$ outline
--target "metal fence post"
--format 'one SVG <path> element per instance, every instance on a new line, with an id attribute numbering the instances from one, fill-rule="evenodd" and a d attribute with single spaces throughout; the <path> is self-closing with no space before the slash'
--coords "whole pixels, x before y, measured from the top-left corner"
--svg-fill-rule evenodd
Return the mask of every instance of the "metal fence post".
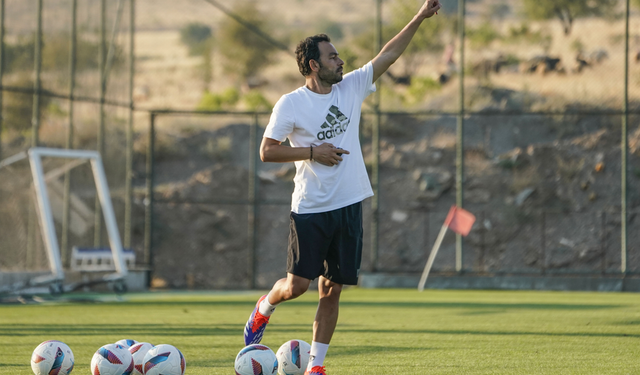
<path id="1" fill-rule="evenodd" d="M 41 76 L 41 58 L 42 36 L 42 0 L 37 0 L 37 26 L 34 51 L 34 67 L 35 73 L 33 98 L 31 138 L 31 146 L 36 148 L 39 144 L 39 135 L 38 137 L 40 122 L 40 98 Z M 32 266 L 36 258 L 35 254 L 38 241 L 38 232 L 36 214 L 33 208 L 29 211 L 28 224 L 28 237 L 26 263 L 27 267 Z"/>
<path id="2" fill-rule="evenodd" d="M 99 97 L 100 101 L 99 108 L 99 122 L 97 138 L 97 150 L 103 158 L 104 147 L 105 125 L 105 97 L 106 89 L 105 85 L 106 63 L 106 59 L 105 48 L 106 42 L 105 38 L 106 34 L 106 0 L 101 0 L 100 33 L 99 65 L 100 77 L 100 92 Z M 102 211 L 100 202 L 97 195 L 95 200 L 94 235 L 94 247 L 101 247 L 102 229 Z"/>
<path id="3" fill-rule="evenodd" d="M 601 248 L 602 253 L 601 266 L 601 273 L 604 274 L 606 273 L 607 248 L 606 243 L 607 236 L 606 227 L 606 211 L 601 211 L 600 215 L 601 223 L 601 244 L 602 250 Z"/>
<path id="4" fill-rule="evenodd" d="M 41 79 L 41 72 L 42 60 L 41 56 L 42 48 L 42 0 L 37 0 L 37 28 L 35 41 L 34 58 L 34 66 L 35 74 L 33 99 L 32 122 L 32 147 L 38 147 L 39 143 L 39 135 L 38 137 L 40 122 L 40 101 Z"/>
<path id="5" fill-rule="evenodd" d="M 66 149 L 73 149 L 74 123 L 74 102 L 75 80 L 77 37 L 77 0 L 72 0 L 71 9 L 72 22 L 71 27 L 69 62 L 69 72 L 70 76 L 69 89 L 69 117 L 67 127 Z M 63 217 L 61 240 L 61 257 L 63 266 L 69 266 L 69 254 L 68 243 L 70 212 L 70 200 L 71 170 L 66 170 L 64 177 Z"/>
<path id="6" fill-rule="evenodd" d="M 4 63 L 5 45 L 4 41 L 5 27 L 5 0 L 0 0 L 0 87 L 3 83 L 4 69 Z M 0 160 L 2 160 L 2 143 L 3 121 L 3 91 L 0 90 Z"/>
<path id="7" fill-rule="evenodd" d="M 485 272 L 485 258 L 486 240 L 486 236 L 487 228 L 485 227 L 486 217 L 486 211 L 484 210 L 480 212 L 480 218 L 479 222 L 481 225 L 481 230 L 480 251 L 480 255 L 478 263 L 479 264 L 479 268 L 478 272 Z"/>
<path id="8" fill-rule="evenodd" d="M 380 149 L 380 105 L 381 79 L 377 83 L 378 87 L 374 95 L 374 119 L 372 127 L 372 155 L 373 159 L 372 166 L 372 184 L 374 195 L 371 201 L 372 216 L 371 225 L 371 265 L 373 273 L 377 270 L 377 266 L 379 253 L 379 171 Z M 382 49 L 382 0 L 376 0 L 376 25 L 375 52 L 376 54 Z"/>
<path id="9" fill-rule="evenodd" d="M 153 261 L 153 253 L 152 249 L 153 243 L 153 205 L 154 201 L 153 197 L 154 191 L 154 153 L 155 131 L 155 123 L 156 113 L 150 112 L 150 118 L 146 162 L 146 185 L 145 212 L 144 252 L 143 257 L 145 265 L 148 267 L 149 271 L 148 270 L 147 286 L 150 286 L 151 276 L 153 269 L 152 265 Z"/>
<path id="10" fill-rule="evenodd" d="M 250 288 L 255 290 L 257 283 L 257 236 L 256 231 L 258 230 L 257 223 L 258 208 L 256 200 L 258 183 L 257 166 L 257 142 L 258 114 L 254 114 L 254 122 L 250 125 L 249 148 L 249 164 L 248 187 L 248 198 L 249 202 L 248 213 L 248 242 L 250 253 Z"/>
<path id="11" fill-rule="evenodd" d="M 621 262 L 620 271 L 624 276 L 627 271 L 627 231 L 628 217 L 627 213 L 628 199 L 627 195 L 628 181 L 627 177 L 628 161 L 628 107 L 629 103 L 628 92 L 629 70 L 629 31 L 630 1 L 626 0 L 625 19 L 625 58 L 624 69 L 625 73 L 624 82 L 624 94 L 621 143 L 621 152 L 622 156 L 621 165 Z"/>
<path id="12" fill-rule="evenodd" d="M 544 275 L 546 272 L 547 265 L 546 242 L 546 211 L 542 210 L 541 217 L 541 268 L 542 266 L 541 273 Z"/>
<path id="13" fill-rule="evenodd" d="M 133 99 L 135 68 L 135 50 L 134 46 L 135 34 L 135 0 L 130 0 L 130 24 L 129 41 L 130 45 L 129 58 L 129 106 L 130 104 L 126 134 L 126 160 L 125 193 L 124 235 L 124 239 L 123 243 L 125 248 L 131 248 L 132 244 L 131 238 L 132 236 L 132 213 L 133 189 L 132 185 L 133 173 L 133 137 L 134 139 L 133 129 L 134 97 Z"/>
<path id="14" fill-rule="evenodd" d="M 459 113 L 457 117 L 457 136 L 456 159 L 456 203 L 458 207 L 463 207 L 463 189 L 464 167 L 464 114 L 465 110 L 464 93 L 464 50 L 465 28 L 465 0 L 458 0 L 458 17 L 460 52 L 459 75 Z M 456 233 L 456 271 L 459 273 L 463 272 L 463 249 L 462 236 Z"/>

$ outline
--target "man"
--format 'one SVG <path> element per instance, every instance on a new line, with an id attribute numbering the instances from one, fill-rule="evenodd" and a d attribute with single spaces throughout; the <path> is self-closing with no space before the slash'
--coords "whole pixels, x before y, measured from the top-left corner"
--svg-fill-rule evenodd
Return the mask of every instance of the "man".
<path id="1" fill-rule="evenodd" d="M 260 147 L 261 160 L 267 162 L 296 162 L 295 188 L 293 192 L 287 267 L 287 277 L 277 281 L 269 293 L 260 298 L 245 327 L 245 345 L 260 343 L 269 318 L 279 303 L 299 297 L 306 292 L 312 280 L 318 277 L 319 303 L 314 323 L 310 359 L 305 375 L 326 375 L 323 362 L 338 319 L 339 298 L 343 285 L 356 285 L 361 261 L 362 241 L 362 201 L 373 195 L 359 143 L 359 127 L 362 103 L 369 94 L 375 91 L 375 82 L 402 54 L 422 22 L 436 13 L 440 8 L 439 0 L 427 0 L 415 16 L 380 52 L 371 62 L 343 77 L 343 62 L 327 36 L 322 34 L 306 38 L 297 46 L 296 55 L 299 69 L 307 82 L 304 86 L 282 97 L 275 106 Z M 281 145 L 288 138 L 291 146 Z"/>

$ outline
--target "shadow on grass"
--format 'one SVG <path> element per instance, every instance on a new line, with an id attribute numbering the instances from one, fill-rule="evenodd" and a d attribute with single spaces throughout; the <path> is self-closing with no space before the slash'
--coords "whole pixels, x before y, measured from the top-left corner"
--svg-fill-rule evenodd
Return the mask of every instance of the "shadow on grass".
<path id="1" fill-rule="evenodd" d="M 640 320 L 637 320 L 633 321 L 624 321 L 616 323 L 615 324 L 615 325 L 630 326 L 640 325 Z"/>
<path id="2" fill-rule="evenodd" d="M 173 324 L 169 326 L 164 324 L 0 324 L 0 337 L 4 336 L 9 337 L 49 335 L 61 334 L 79 336 L 112 335 L 132 336 L 137 334 L 144 335 L 173 336 L 243 336 L 244 324 L 210 325 L 200 325 L 196 326 L 190 325 Z M 269 326 L 269 331 L 289 334 L 298 333 L 307 333 L 311 330 L 312 322 L 297 324 L 273 324 Z"/>
<path id="3" fill-rule="evenodd" d="M 331 351 L 331 357 L 341 357 L 367 355 L 384 354 L 390 354 L 407 352 L 433 350 L 422 347 L 409 347 L 377 346 L 369 346 L 365 345 L 361 346 L 355 346 L 351 345 L 347 346 L 333 345 Z M 201 360 L 196 360 L 189 362 L 189 365 L 196 367 L 210 368 L 223 367 L 229 367 L 230 363 L 229 358 L 211 358 L 213 359 Z M 271 348 L 275 351 L 279 348 Z"/>
<path id="4" fill-rule="evenodd" d="M 335 332 L 354 333 L 369 333 L 392 334 L 398 334 L 402 333 L 411 334 L 423 334 L 446 335 L 470 335 L 503 336 L 536 336 L 559 337 L 625 337 L 640 338 L 640 334 L 614 333 L 571 332 L 537 332 L 515 331 L 484 331 L 462 330 L 455 330 L 401 329 L 396 328 L 387 330 L 383 329 L 341 329 L 339 325 Z"/>
<path id="5" fill-rule="evenodd" d="M 348 301 L 341 302 L 341 306 L 370 307 L 409 308 L 435 308 L 458 309 L 488 309 L 501 310 L 510 309 L 533 310 L 587 310 L 608 309 L 626 307 L 621 305 L 574 304 L 548 303 L 491 303 L 469 302 L 367 302 Z"/>
<path id="6" fill-rule="evenodd" d="M 50 324 L 9 324 L 7 325 L 0 325 L 0 336 L 23 336 L 53 334 L 60 334 L 80 336 L 111 335 L 132 335 L 137 334 L 169 336 L 242 336 L 243 325 L 213 326 L 202 326 L 174 325 L 170 326 L 159 324 Z"/>
<path id="7" fill-rule="evenodd" d="M 331 357 L 352 356 L 364 355 L 387 354 L 418 351 L 432 350 L 432 349 L 421 347 L 404 347 L 382 346 L 345 346 L 333 345 L 331 349 Z"/>
<path id="8" fill-rule="evenodd" d="M 221 337 L 241 337 L 243 325 L 203 326 L 175 325 L 169 327 L 161 324 L 114 324 L 110 325 L 100 324 L 93 325 L 85 324 L 61 324 L 57 325 L 47 324 L 36 325 L 32 324 L 5 324 L 0 326 L 0 337 L 40 336 L 45 335 L 53 336 L 62 334 L 71 336 L 120 335 L 124 336 L 145 335 L 152 335 L 182 337 L 200 337 L 204 336 Z M 369 327 L 356 328 L 338 324 L 336 332 L 348 334 L 360 334 L 373 335 L 377 334 L 390 335 L 414 334 L 427 335 L 466 335 L 489 336 L 525 336 L 558 337 L 628 338 L 640 338 L 639 333 L 558 332 L 514 331 L 504 330 L 484 331 L 480 330 L 420 329 L 407 328 L 373 329 Z M 275 324 L 269 327 L 271 334 L 291 336 L 310 333 L 310 324 Z M 370 350 L 374 351 L 384 347 L 371 346 Z"/>
<path id="9" fill-rule="evenodd" d="M 554 303 L 493 303 L 471 302 L 440 302 L 418 301 L 341 301 L 340 305 L 346 307 L 364 307 L 369 308 L 373 307 L 396 308 L 402 309 L 411 308 L 435 308 L 458 309 L 492 309 L 499 310 L 510 309 L 533 310 L 588 310 L 607 309 L 627 307 L 626 305 L 596 304 L 576 304 Z M 249 313 L 255 305 L 255 301 L 187 301 L 183 300 L 167 301 L 159 301 L 133 301 L 111 302 L 95 302 L 103 306 L 121 306 L 125 304 L 129 307 L 134 308 L 137 306 L 175 306 L 181 308 L 187 308 L 191 306 L 234 307 L 247 307 Z M 300 306 L 317 307 L 317 301 L 303 301 L 293 300 L 285 303 L 291 306 L 295 305 Z M 83 303 L 72 302 L 59 305 L 45 306 L 48 308 L 55 308 L 59 306 L 63 306 L 82 305 Z"/>
<path id="10" fill-rule="evenodd" d="M 640 333 L 609 333 L 605 332 L 601 333 L 595 332 L 546 332 L 524 331 L 510 331 L 506 330 L 496 331 L 468 330 L 456 330 L 418 329 L 408 328 L 372 329 L 366 325 L 361 328 L 356 328 L 359 326 L 339 323 L 335 331 L 340 333 L 363 334 L 422 334 L 445 335 L 513 336 L 535 336 L 558 337 L 610 337 L 619 338 L 623 337 L 640 338 Z M 270 332 L 291 336 L 300 333 L 309 333 L 309 324 L 275 324 L 269 326 Z"/>

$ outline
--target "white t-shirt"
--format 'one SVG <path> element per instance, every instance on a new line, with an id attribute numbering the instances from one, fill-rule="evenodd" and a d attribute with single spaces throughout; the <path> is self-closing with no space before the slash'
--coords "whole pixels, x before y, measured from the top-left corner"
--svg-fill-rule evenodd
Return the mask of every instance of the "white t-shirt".
<path id="1" fill-rule="evenodd" d="M 319 94 L 313 92 L 304 86 L 284 96 L 277 102 L 263 136 L 282 142 L 288 138 L 292 147 L 308 147 L 312 144 L 330 143 L 351 153 L 342 155 L 343 161 L 333 166 L 327 166 L 314 161 L 307 160 L 295 162 L 296 174 L 294 179 L 295 187 L 292 197 L 292 211 L 296 213 L 314 213 L 331 211 L 359 202 L 373 195 L 373 193 L 364 162 L 359 139 L 359 127 L 361 115 L 361 105 L 368 95 L 376 90 L 373 80 L 373 66 L 370 62 L 363 67 L 343 76 L 343 81 L 333 85 L 330 94 Z"/>

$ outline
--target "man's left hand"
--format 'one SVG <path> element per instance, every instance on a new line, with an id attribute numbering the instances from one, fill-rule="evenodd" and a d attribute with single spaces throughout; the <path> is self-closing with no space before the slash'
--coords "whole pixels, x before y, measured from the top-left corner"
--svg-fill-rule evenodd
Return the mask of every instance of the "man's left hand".
<path id="1" fill-rule="evenodd" d="M 425 18 L 429 18 L 436 14 L 437 12 L 441 7 L 440 1 L 438 0 L 427 0 L 423 5 L 418 14 L 418 15 L 423 17 Z"/>

